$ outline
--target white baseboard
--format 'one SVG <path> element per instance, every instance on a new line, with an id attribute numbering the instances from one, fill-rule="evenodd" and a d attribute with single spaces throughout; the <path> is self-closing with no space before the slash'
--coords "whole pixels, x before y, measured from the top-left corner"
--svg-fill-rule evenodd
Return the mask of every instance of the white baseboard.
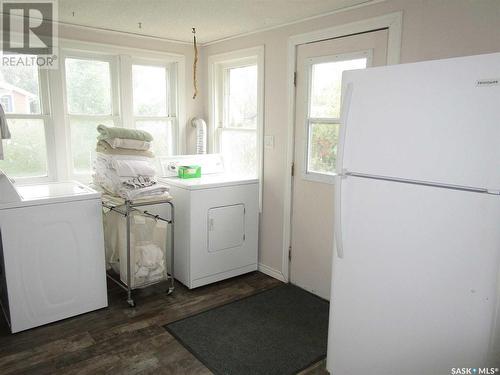
<path id="1" fill-rule="evenodd" d="M 261 263 L 259 263 L 258 266 L 258 270 L 263 273 L 274 278 L 279 280 L 283 282 L 287 282 L 286 278 L 285 277 L 282 273 L 282 272 L 268 266 Z"/>

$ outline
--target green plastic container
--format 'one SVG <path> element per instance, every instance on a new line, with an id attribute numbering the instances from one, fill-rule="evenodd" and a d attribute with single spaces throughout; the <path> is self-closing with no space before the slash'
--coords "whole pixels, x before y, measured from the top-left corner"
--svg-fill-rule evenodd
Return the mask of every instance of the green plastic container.
<path id="1" fill-rule="evenodd" d="M 182 179 L 196 178 L 200 178 L 201 176 L 201 166 L 195 165 L 192 165 L 188 166 L 179 166 L 178 169 L 178 177 Z"/>

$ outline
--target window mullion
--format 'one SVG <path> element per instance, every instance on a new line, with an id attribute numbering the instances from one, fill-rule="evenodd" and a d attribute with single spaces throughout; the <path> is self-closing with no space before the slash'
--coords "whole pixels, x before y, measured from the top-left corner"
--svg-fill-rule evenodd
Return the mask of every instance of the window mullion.
<path id="1" fill-rule="evenodd" d="M 59 175 L 57 157 L 59 152 L 57 148 L 55 124 L 51 108 L 52 105 L 51 100 L 49 80 L 49 70 L 43 70 L 39 68 L 38 71 L 39 87 L 40 109 L 41 114 L 27 117 L 25 118 L 37 118 L 42 119 L 43 122 L 46 148 L 47 166 L 47 175 L 49 180 L 53 181 L 57 180 Z"/>
<path id="2" fill-rule="evenodd" d="M 134 121 L 148 121 L 161 120 L 163 121 L 174 120 L 177 118 L 174 116 L 140 116 L 134 115 Z"/>
<path id="3" fill-rule="evenodd" d="M 133 109 L 133 93 L 132 70 L 132 57 L 127 55 L 120 55 L 119 58 L 120 63 L 119 66 L 119 71 L 120 83 L 119 88 L 121 109 L 122 123 L 121 125 L 126 128 L 135 128 L 135 123 Z"/>
<path id="4" fill-rule="evenodd" d="M 230 103 L 230 69 L 226 67 L 223 71 L 223 83 L 224 87 L 223 100 L 223 108 L 222 127 L 226 127 L 228 126 L 230 121 L 229 119 L 230 107 L 229 109 Z"/>
<path id="5" fill-rule="evenodd" d="M 244 128 L 228 127 L 219 128 L 221 129 L 221 131 L 229 131 L 246 132 L 255 132 L 258 130 L 254 128 Z"/>
<path id="6" fill-rule="evenodd" d="M 122 122 L 120 121 L 122 110 L 121 106 L 120 89 L 120 56 L 114 56 L 111 60 L 109 65 L 110 69 L 111 93 L 112 112 L 113 118 L 118 120 L 118 124 Z M 116 120 L 114 123 L 115 127 L 117 125 Z"/>
<path id="7" fill-rule="evenodd" d="M 41 114 L 14 114 L 10 113 L 12 114 L 5 114 L 5 117 L 8 119 L 48 119 L 51 117 L 48 113 L 47 115 Z"/>
<path id="8" fill-rule="evenodd" d="M 309 117 L 308 119 L 309 123 L 313 123 L 332 124 L 340 124 L 340 119 L 338 118 L 321 118 Z"/>

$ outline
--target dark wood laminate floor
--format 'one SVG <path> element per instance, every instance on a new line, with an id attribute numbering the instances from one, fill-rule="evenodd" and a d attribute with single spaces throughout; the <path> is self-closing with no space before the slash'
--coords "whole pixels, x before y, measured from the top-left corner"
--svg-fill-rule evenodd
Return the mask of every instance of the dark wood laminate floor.
<path id="1" fill-rule="evenodd" d="M 115 285 L 109 285 L 109 307 L 107 308 L 13 335 L 9 333 L 7 325 L 4 320 L 0 318 L 0 374 L 180 374 L 211 374 L 208 370 L 189 352 L 176 341 L 163 327 L 167 323 L 247 296 L 280 285 L 279 281 L 258 272 L 252 273 L 190 291 L 177 282 L 174 294 L 170 296 L 165 295 L 166 285 L 161 284 L 135 292 L 136 308 L 131 308 L 126 304 L 123 291 Z M 313 366 L 300 374 L 325 374 L 324 361 Z"/>

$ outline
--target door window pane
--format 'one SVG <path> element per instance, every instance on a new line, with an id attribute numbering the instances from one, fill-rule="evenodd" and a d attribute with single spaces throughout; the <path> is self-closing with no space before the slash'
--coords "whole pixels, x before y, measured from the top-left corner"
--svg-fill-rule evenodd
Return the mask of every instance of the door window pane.
<path id="1" fill-rule="evenodd" d="M 40 119 L 9 119 L 8 123 L 11 134 L 11 139 L 3 140 L 4 152 L 4 161 L 0 160 L 0 168 L 8 175 L 12 177 L 42 177 L 47 175 L 47 149 L 45 139 L 44 122 Z"/>
<path id="2" fill-rule="evenodd" d="M 148 66 L 140 65 L 133 65 L 132 69 L 133 85 L 133 91 L 134 113 L 137 116 L 167 116 L 167 92 L 166 69 L 163 67 Z"/>
<path id="3" fill-rule="evenodd" d="M 308 167 L 307 170 L 311 172 L 330 174 L 335 174 L 337 149 L 339 130 L 339 124 L 321 123 L 311 123 L 309 129 Z"/>
<path id="4" fill-rule="evenodd" d="M 221 145 L 220 150 L 224 158 L 224 164 L 227 171 L 231 173 L 250 176 L 254 177 L 257 176 L 257 142 L 256 131 L 246 131 L 223 129 L 221 136 Z"/>
<path id="5" fill-rule="evenodd" d="M 25 114 L 40 114 L 39 84 L 39 78 L 37 66 L 0 66 L 0 101 L 6 113 Z"/>
<path id="6" fill-rule="evenodd" d="M 227 77 L 229 81 L 227 85 L 228 94 L 227 105 L 228 103 L 226 125 L 228 127 L 257 129 L 257 65 L 251 65 L 251 66 L 232 68 L 228 70 Z"/>
<path id="7" fill-rule="evenodd" d="M 113 126 L 113 122 L 110 120 L 94 120 L 90 119 L 70 118 L 71 143 L 71 147 L 73 166 L 73 172 L 76 174 L 89 174 L 92 170 L 92 162 L 96 147 L 98 133 L 96 129 L 99 124 L 103 124 L 107 126 Z"/>
<path id="8" fill-rule="evenodd" d="M 110 64 L 105 61 L 68 58 L 65 60 L 67 97 L 68 113 L 73 114 L 100 115 L 111 115 L 112 111 L 111 90 Z"/>
<path id="9" fill-rule="evenodd" d="M 366 68 L 367 62 L 367 58 L 360 58 L 348 60 L 313 64 L 312 69 L 310 103 L 310 117 L 315 118 L 336 118 L 340 117 L 341 88 L 342 72 L 348 70 Z"/>
<path id="10" fill-rule="evenodd" d="M 167 156 L 173 154 L 173 135 L 172 122 L 168 120 L 149 120 L 147 121 L 136 121 L 136 128 L 151 133 L 154 139 L 152 143 L 152 150 L 156 156 Z"/>

